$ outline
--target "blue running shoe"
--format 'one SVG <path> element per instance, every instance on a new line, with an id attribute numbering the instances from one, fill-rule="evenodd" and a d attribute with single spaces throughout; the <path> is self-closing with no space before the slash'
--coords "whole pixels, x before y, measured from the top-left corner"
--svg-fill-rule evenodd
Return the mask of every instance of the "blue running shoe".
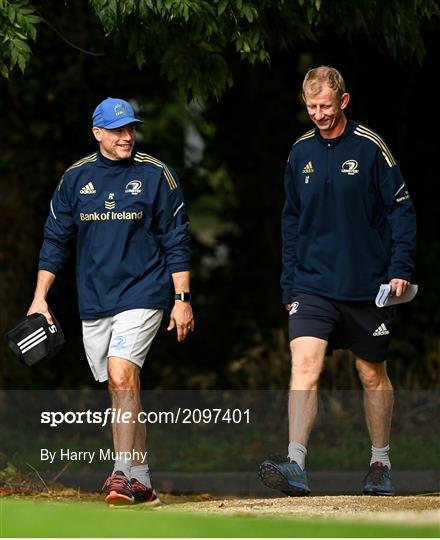
<path id="1" fill-rule="evenodd" d="M 308 485 L 308 480 L 306 471 L 302 469 L 296 462 L 285 461 L 285 458 L 277 456 L 266 458 L 264 462 L 260 465 L 259 474 L 260 480 L 267 486 L 273 489 L 279 490 L 289 496 L 295 496 L 299 497 L 309 495 L 311 490 Z"/>
<path id="2" fill-rule="evenodd" d="M 394 490 L 391 481 L 391 470 L 380 462 L 376 462 L 371 465 L 367 474 L 364 479 L 363 494 L 367 495 L 388 496 L 394 495 Z"/>

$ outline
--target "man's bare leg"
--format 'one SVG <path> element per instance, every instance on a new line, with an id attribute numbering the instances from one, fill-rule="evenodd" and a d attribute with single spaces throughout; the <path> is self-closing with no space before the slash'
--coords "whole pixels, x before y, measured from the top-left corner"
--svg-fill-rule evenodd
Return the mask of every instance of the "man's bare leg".
<path id="1" fill-rule="evenodd" d="M 305 465 L 306 447 L 317 413 L 317 389 L 319 377 L 323 366 L 327 341 L 317 338 L 307 336 L 294 339 L 290 344 L 292 356 L 292 368 L 288 407 L 289 417 L 289 440 L 288 459 L 279 460 L 274 458 L 268 458 L 260 465 L 259 474 L 261 481 L 267 486 L 273 489 L 279 490 L 290 496 L 307 496 L 310 492 Z"/>
<path id="2" fill-rule="evenodd" d="M 364 401 L 366 421 L 372 444 L 372 451 L 369 470 L 363 481 L 363 494 L 370 495 L 390 496 L 394 494 L 391 478 L 391 465 L 389 457 L 389 440 L 393 406 L 393 388 L 387 374 L 385 362 L 381 363 L 372 363 L 357 357 L 356 365 L 364 390 Z"/>
<path id="3" fill-rule="evenodd" d="M 145 423 L 138 422 L 136 424 L 135 435 L 133 449 L 140 454 L 136 454 L 132 464 L 136 466 L 144 464 L 144 462 L 136 457 L 139 455 L 145 455 L 146 449 L 146 427 Z M 139 407 L 142 407 L 141 402 Z M 141 408 L 138 410 L 140 411 L 143 409 Z"/>
<path id="4" fill-rule="evenodd" d="M 356 365 L 364 390 L 364 403 L 367 427 L 369 432 L 374 453 L 374 449 L 383 449 L 387 448 L 389 444 L 390 431 L 393 407 L 393 388 L 386 370 L 386 363 L 372 363 L 357 357 Z M 382 460 L 389 466 L 389 459 L 386 451 L 384 450 L 384 456 Z"/>
<path id="5" fill-rule="evenodd" d="M 138 421 L 137 420 L 136 426 L 134 443 L 133 447 L 135 452 L 138 452 L 132 461 L 131 474 L 130 476 L 149 488 L 152 488 L 147 458 L 143 459 L 139 456 L 146 456 L 146 424 Z M 142 409 L 142 405 L 139 400 L 139 413 Z"/>
<path id="6" fill-rule="evenodd" d="M 115 422 L 112 424 L 113 438 L 115 452 L 129 452 L 131 455 L 135 447 L 136 435 L 139 425 L 137 416 L 141 408 L 140 397 L 140 385 L 139 376 L 140 368 L 133 363 L 125 359 L 117 357 L 109 357 L 108 362 L 108 376 L 109 374 L 108 386 L 112 401 L 112 406 L 116 409 L 121 411 L 121 414 L 128 412 L 130 413 L 130 420 L 125 423 L 119 423 Z M 116 467 L 130 477 L 130 473 L 131 461 L 122 460 L 117 463 Z M 142 434 L 140 434 L 138 440 L 139 442 Z M 145 449 L 145 441 L 142 448 Z M 136 420 L 134 424 L 132 420 Z"/>
<path id="7" fill-rule="evenodd" d="M 102 489 L 106 496 L 106 501 L 111 507 L 132 504 L 136 501 L 130 480 L 131 474 L 132 459 L 138 420 L 137 416 L 140 409 L 140 387 L 139 374 L 140 368 L 133 363 L 123 358 L 113 356 L 108 358 L 108 387 L 111 397 L 113 408 L 120 412 L 121 416 L 125 414 L 125 422 L 113 422 L 112 426 L 114 449 L 116 453 L 116 457 L 113 472 L 107 479 Z"/>
<path id="8" fill-rule="evenodd" d="M 393 405 L 393 388 L 390 380 L 387 374 L 385 362 L 381 363 L 371 363 L 357 357 L 356 365 L 364 390 L 364 402 L 367 426 L 373 446 L 382 447 L 388 445 L 391 424 Z"/>
<path id="9" fill-rule="evenodd" d="M 307 443 L 316 418 L 318 406 L 317 391 L 319 378 L 324 362 L 327 340 L 312 337 L 299 337 L 290 342 L 292 366 L 288 408 L 289 414 L 289 459 L 296 461 L 303 469 Z"/>

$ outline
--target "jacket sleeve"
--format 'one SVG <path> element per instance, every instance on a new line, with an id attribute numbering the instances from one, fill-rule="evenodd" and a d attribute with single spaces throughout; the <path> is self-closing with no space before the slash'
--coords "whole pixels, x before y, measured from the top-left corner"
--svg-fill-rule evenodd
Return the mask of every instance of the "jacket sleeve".
<path id="1" fill-rule="evenodd" d="M 76 227 L 74 221 L 72 209 L 68 194 L 68 190 L 63 176 L 59 183 L 50 202 L 49 214 L 44 227 L 44 240 L 40 252 L 38 269 L 48 271 L 55 274 L 61 269 L 68 250 L 69 242 L 73 235 Z"/>
<path id="2" fill-rule="evenodd" d="M 161 245 L 170 272 L 173 273 L 190 270 L 190 238 L 188 230 L 189 220 L 182 192 L 180 188 L 179 182 L 176 174 L 167 167 L 165 167 L 161 177 L 158 193 L 155 202 L 153 224 L 153 230 Z"/>
<path id="3" fill-rule="evenodd" d="M 398 165 L 393 161 L 386 160 L 382 153 L 378 153 L 378 180 L 380 192 L 386 208 L 388 221 L 391 231 L 392 249 L 388 271 L 388 279 L 398 278 L 410 281 L 412 277 L 416 247 L 416 217 L 415 210 L 406 185 Z"/>
<path id="4" fill-rule="evenodd" d="M 284 178 L 285 196 L 285 201 L 282 213 L 282 272 L 281 276 L 282 300 L 283 304 L 289 304 L 292 300 L 294 285 L 295 268 L 297 263 L 296 248 L 298 235 L 299 213 L 299 202 L 297 194 L 294 176 L 290 160 L 290 158 L 286 166 Z"/>

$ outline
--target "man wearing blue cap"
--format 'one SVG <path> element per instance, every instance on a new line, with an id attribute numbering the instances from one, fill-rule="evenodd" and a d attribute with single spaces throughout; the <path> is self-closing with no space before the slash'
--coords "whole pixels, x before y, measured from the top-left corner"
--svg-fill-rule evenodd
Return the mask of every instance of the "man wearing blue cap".
<path id="1" fill-rule="evenodd" d="M 102 487 L 110 506 L 157 501 L 157 496 L 151 485 L 145 450 L 146 430 L 138 415 L 141 410 L 139 373 L 169 302 L 172 281 L 176 295 L 167 330 L 177 329 L 177 338 L 180 343 L 195 326 L 190 300 L 190 266 L 188 218 L 183 197 L 176 174 L 161 161 L 135 149 L 135 125 L 140 122 L 129 103 L 121 99 L 107 98 L 98 105 L 93 114 L 93 132 L 100 150 L 79 160 L 66 170 L 54 193 L 44 231 L 44 241 L 40 252 L 38 278 L 33 302 L 27 314 L 43 313 L 52 325 L 52 320 L 46 300 L 48 292 L 62 266 L 70 239 L 77 233 L 77 282 L 80 317 L 82 321 L 84 346 L 89 364 L 95 379 L 102 382 L 107 380 L 113 408 L 129 414 L 129 422 L 112 423 L 115 460 L 113 472 Z"/>

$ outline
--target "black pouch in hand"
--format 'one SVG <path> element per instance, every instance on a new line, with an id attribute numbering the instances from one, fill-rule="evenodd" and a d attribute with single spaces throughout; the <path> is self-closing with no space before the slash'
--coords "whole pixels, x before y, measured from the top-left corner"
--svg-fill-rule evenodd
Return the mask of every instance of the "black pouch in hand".
<path id="1" fill-rule="evenodd" d="M 6 334 L 6 338 L 8 345 L 21 362 L 29 366 L 31 366 L 46 357 L 50 358 L 58 352 L 65 342 L 64 334 L 58 322 L 52 314 L 54 324 L 50 325 L 44 315 L 39 313 L 35 313 L 28 316 Z"/>

